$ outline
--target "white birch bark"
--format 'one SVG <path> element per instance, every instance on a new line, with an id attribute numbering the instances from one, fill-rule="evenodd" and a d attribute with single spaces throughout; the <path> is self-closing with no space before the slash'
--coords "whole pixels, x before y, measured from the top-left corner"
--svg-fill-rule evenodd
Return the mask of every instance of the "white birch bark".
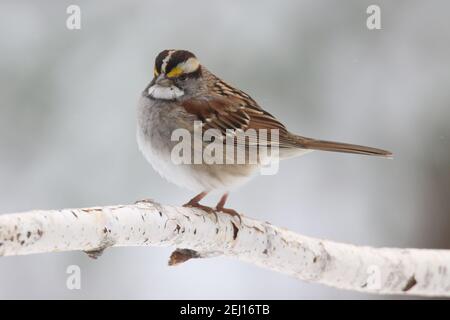
<path id="1" fill-rule="evenodd" d="M 134 205 L 126 205 L 80 209 L 48 210 L 38 210 L 22 213 L 0 215 L 0 256 L 8 256 L 76 250 L 88 251 L 94 256 L 105 248 L 117 246 L 175 246 L 184 250 L 177 250 L 172 254 L 169 264 L 177 264 L 189 259 L 221 255 L 230 256 L 278 272 L 290 275 L 299 279 L 343 289 L 374 293 L 450 297 L 450 250 L 375 248 L 345 244 L 303 236 L 267 223 L 243 217 L 241 222 L 235 217 L 220 213 L 216 216 L 196 209 L 160 205 L 152 202 L 140 202 Z"/>

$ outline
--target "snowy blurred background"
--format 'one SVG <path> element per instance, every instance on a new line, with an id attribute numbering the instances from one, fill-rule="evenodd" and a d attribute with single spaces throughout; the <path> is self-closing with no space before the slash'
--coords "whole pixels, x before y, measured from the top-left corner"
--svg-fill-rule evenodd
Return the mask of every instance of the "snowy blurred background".
<path id="1" fill-rule="evenodd" d="M 278 175 L 258 177 L 231 195 L 229 205 L 243 213 L 307 235 L 362 245 L 431 248 L 450 248 L 450 30 L 450 1 L 317 1 L 88 1 L 18 1 L 0 0 L 0 213 L 18 212 L 30 209 L 76 207 L 128 203 L 148 197 L 170 204 L 184 204 L 193 194 L 166 182 L 155 173 L 139 152 L 135 140 L 135 106 L 140 93 L 152 78 L 153 61 L 158 52 L 167 48 L 190 49 L 213 72 L 252 95 L 262 106 L 284 121 L 292 131 L 308 136 L 351 142 L 389 149 L 394 152 L 394 160 L 318 152 L 283 162 Z M 76 298 L 223 299 L 380 298 L 297 281 L 289 277 L 226 258 L 191 261 L 179 267 L 166 267 L 170 248 L 119 248 L 107 250 L 97 262 L 78 252 L 0 258 L 0 298 Z M 381 6 L 382 29 L 370 31 L 366 26 L 366 9 L 371 3 Z M 71 3 L 81 6 L 81 30 L 71 31 L 66 28 L 66 9 Z M 66 267 L 73 264 L 81 266 L 82 290 L 66 289 Z M 206 203 L 214 204 L 217 197 L 211 196 Z"/>

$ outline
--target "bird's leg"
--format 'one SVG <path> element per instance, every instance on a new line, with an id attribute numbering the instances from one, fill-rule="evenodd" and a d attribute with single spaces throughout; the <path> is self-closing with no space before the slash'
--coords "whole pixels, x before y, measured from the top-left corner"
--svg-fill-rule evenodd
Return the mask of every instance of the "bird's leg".
<path id="1" fill-rule="evenodd" d="M 208 206 L 201 205 L 199 202 L 209 193 L 207 192 L 201 192 L 201 193 L 197 195 L 188 202 L 182 206 L 185 207 L 197 208 L 207 212 L 208 213 L 213 213 L 216 217 L 217 220 L 217 215 L 215 212 L 214 208 L 212 208 Z"/>
<path id="2" fill-rule="evenodd" d="M 230 215 L 234 217 L 235 216 L 237 216 L 239 218 L 240 222 L 242 221 L 241 216 L 241 215 L 234 210 L 233 209 L 225 208 L 224 207 L 225 204 L 228 198 L 228 192 L 222 196 L 220 200 L 216 206 L 216 210 Z"/>
<path id="3" fill-rule="evenodd" d="M 194 207 L 200 204 L 198 203 L 209 193 L 207 192 L 202 192 L 200 193 L 190 200 L 188 200 L 190 201 L 182 206 L 189 207 Z"/>

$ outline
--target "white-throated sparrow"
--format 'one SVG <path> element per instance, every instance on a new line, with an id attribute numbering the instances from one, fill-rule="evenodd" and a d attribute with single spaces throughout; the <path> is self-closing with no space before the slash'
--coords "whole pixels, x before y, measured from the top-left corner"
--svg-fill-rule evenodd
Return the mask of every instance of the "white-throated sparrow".
<path id="1" fill-rule="evenodd" d="M 350 144 L 312 139 L 290 133 L 282 123 L 269 113 L 264 110 L 247 94 L 229 85 L 206 69 L 191 52 L 183 50 L 164 50 L 156 57 L 154 69 L 154 78 L 141 94 L 138 110 L 138 125 L 137 138 L 140 149 L 156 171 L 173 183 L 200 192 L 197 196 L 190 200 L 186 205 L 208 210 L 212 209 L 198 204 L 210 190 L 221 190 L 225 192 L 217 206 L 217 210 L 236 215 L 234 210 L 223 208 L 230 188 L 248 180 L 260 166 L 259 155 L 257 162 L 243 162 L 208 163 L 204 162 L 174 163 L 172 151 L 180 141 L 172 138 L 172 133 L 179 129 L 194 134 L 194 121 L 200 121 L 202 132 L 208 129 L 216 129 L 224 140 L 218 142 L 223 144 L 228 133 L 234 130 L 243 131 L 267 129 L 278 131 L 277 140 L 269 138 L 255 144 L 259 145 L 276 145 L 280 159 L 299 155 L 311 150 L 322 150 L 388 157 L 392 154 L 385 150 Z M 204 142 L 196 146 L 192 143 L 192 154 L 202 153 L 207 146 Z M 243 147 L 248 150 L 250 142 L 246 142 Z M 233 142 L 237 149 L 243 145 Z M 230 157 L 235 161 L 235 154 Z M 224 159 L 229 157 L 225 154 Z"/>

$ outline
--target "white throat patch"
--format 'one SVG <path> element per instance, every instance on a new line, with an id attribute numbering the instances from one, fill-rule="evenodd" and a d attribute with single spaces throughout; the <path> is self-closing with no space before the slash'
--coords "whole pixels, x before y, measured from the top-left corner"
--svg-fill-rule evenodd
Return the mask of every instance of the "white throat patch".
<path id="1" fill-rule="evenodd" d="M 164 87 L 157 84 L 152 85 L 148 90 L 148 94 L 152 97 L 156 99 L 173 100 L 180 97 L 184 95 L 184 91 L 175 86 Z"/>

